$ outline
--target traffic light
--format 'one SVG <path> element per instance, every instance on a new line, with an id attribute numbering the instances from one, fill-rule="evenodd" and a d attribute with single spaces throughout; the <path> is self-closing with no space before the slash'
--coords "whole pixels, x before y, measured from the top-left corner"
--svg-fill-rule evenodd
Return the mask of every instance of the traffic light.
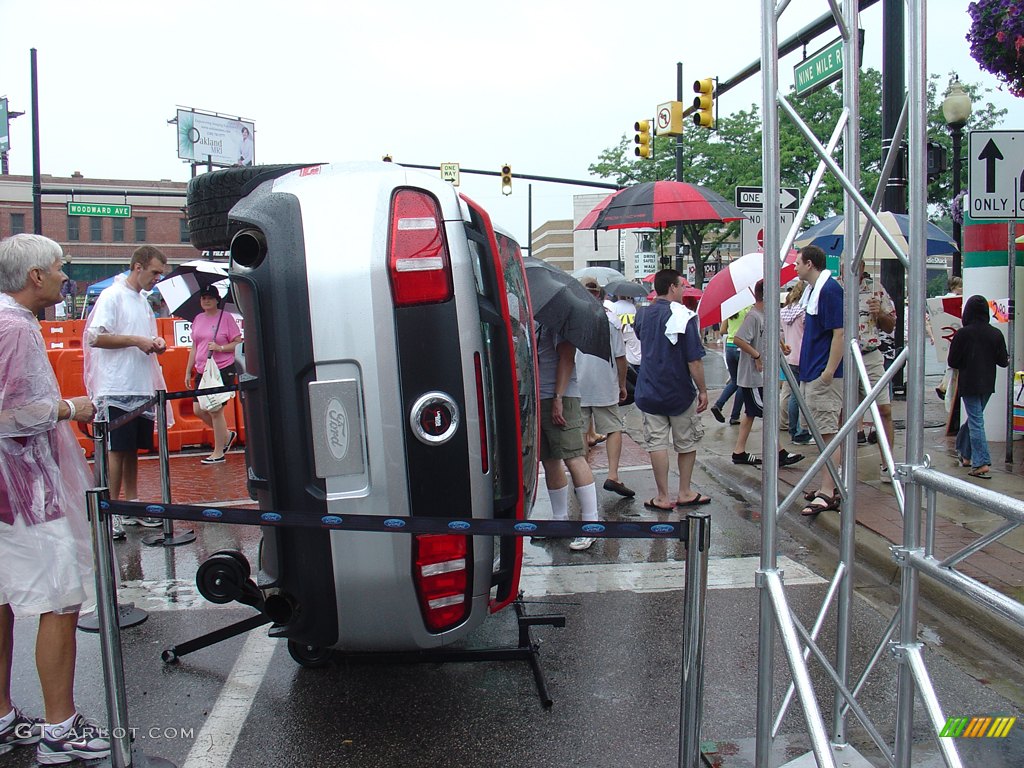
<path id="1" fill-rule="evenodd" d="M 937 142 L 929 140 L 926 146 L 927 176 L 929 182 L 933 182 L 948 170 L 948 156 L 946 148 Z"/>
<path id="2" fill-rule="evenodd" d="M 511 194 L 512 190 L 512 174 L 510 165 L 506 164 L 501 167 L 501 190 L 502 194 L 507 196 Z"/>
<path id="3" fill-rule="evenodd" d="M 634 126 L 636 133 L 634 140 L 636 145 L 634 151 L 636 156 L 643 158 L 652 158 L 652 152 L 650 126 L 650 121 L 646 120 L 636 121 Z"/>
<path id="4" fill-rule="evenodd" d="M 387 163 L 393 162 L 393 158 L 391 154 L 386 154 L 381 157 L 383 162 L 389 162 Z"/>
<path id="5" fill-rule="evenodd" d="M 715 128 L 715 102 L 714 102 L 716 82 L 716 78 L 705 78 L 694 82 L 693 89 L 697 95 L 693 101 L 693 106 L 696 111 L 692 114 L 695 126 L 711 129 Z"/>

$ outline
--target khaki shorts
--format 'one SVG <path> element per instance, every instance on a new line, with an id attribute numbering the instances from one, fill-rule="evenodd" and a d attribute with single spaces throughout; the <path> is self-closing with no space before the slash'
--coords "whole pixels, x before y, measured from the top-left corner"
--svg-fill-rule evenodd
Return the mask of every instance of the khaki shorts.
<path id="1" fill-rule="evenodd" d="M 581 407 L 583 422 L 584 426 L 593 418 L 595 431 L 599 434 L 611 434 L 624 431 L 624 423 L 618 404 L 609 406 L 585 406 Z"/>
<path id="2" fill-rule="evenodd" d="M 872 388 L 881 378 L 885 372 L 884 357 L 881 351 L 877 349 L 863 354 L 863 360 Z M 879 394 L 875 402 L 879 405 L 889 405 L 891 402 L 890 391 L 890 387 L 886 386 Z M 859 388 L 861 401 L 867 395 L 862 382 L 861 381 Z"/>
<path id="3" fill-rule="evenodd" d="M 826 386 L 820 378 L 813 381 L 801 383 L 801 387 L 804 398 L 810 412 L 810 417 L 822 434 L 834 434 L 838 432 L 840 416 L 842 409 L 842 378 L 835 378 Z"/>
<path id="4" fill-rule="evenodd" d="M 643 413 L 645 447 L 648 452 L 666 450 L 671 446 L 676 453 L 689 453 L 695 451 L 704 434 L 701 417 L 697 412 L 697 396 L 687 410 L 676 416 L 666 416 Z"/>
<path id="5" fill-rule="evenodd" d="M 567 426 L 554 425 L 551 418 L 553 398 L 543 399 L 540 402 L 541 431 L 539 449 L 539 456 L 541 461 L 553 459 L 569 459 L 586 455 L 584 436 L 584 425 L 580 405 L 580 397 L 562 397 L 563 415 Z"/>

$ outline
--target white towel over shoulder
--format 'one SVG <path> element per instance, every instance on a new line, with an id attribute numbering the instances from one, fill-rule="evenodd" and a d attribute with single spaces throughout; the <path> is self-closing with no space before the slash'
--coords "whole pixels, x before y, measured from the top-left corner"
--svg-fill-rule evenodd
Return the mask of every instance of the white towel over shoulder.
<path id="1" fill-rule="evenodd" d="M 806 314 L 813 315 L 818 315 L 818 304 L 821 291 L 826 282 L 831 278 L 831 271 L 826 269 L 821 272 L 816 283 L 803 293 L 799 305 L 805 309 Z"/>
<path id="2" fill-rule="evenodd" d="M 690 319 L 698 314 L 681 304 L 676 302 L 670 302 L 671 313 L 665 325 L 665 334 L 672 345 L 677 343 L 679 334 L 685 334 Z"/>

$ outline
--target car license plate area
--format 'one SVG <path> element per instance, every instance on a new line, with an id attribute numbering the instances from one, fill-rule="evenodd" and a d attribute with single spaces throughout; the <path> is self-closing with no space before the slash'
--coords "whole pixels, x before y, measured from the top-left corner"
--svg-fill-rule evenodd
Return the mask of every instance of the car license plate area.
<path id="1" fill-rule="evenodd" d="M 322 479 L 365 474 L 366 454 L 364 425 L 359 382 L 355 377 L 335 380 L 311 382 L 309 386 L 310 422 L 314 453 L 315 476 Z"/>

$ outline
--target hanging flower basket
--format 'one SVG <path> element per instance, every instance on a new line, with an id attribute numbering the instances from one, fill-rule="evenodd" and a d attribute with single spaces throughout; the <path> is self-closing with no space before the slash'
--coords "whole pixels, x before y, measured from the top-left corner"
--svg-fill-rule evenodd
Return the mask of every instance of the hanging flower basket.
<path id="1" fill-rule="evenodd" d="M 1019 97 L 1024 97 L 1024 0 L 977 0 L 968 4 L 968 12 L 973 22 L 966 38 L 971 44 L 971 54 L 981 67 L 1006 83 L 1010 92 Z"/>

